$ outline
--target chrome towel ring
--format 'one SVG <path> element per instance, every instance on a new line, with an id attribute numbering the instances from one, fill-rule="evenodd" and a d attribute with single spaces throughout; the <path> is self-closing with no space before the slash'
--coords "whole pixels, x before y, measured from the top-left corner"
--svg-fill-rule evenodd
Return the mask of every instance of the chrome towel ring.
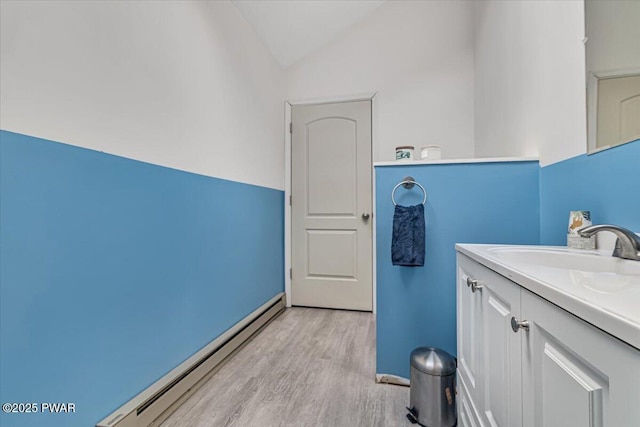
<path id="1" fill-rule="evenodd" d="M 392 200 L 394 206 L 398 206 L 395 199 L 395 193 L 397 189 L 401 186 L 407 189 L 411 189 L 416 184 L 422 191 L 424 195 L 422 205 L 426 203 L 427 198 L 427 194 L 425 188 L 421 184 L 414 180 L 414 178 L 410 176 L 407 176 L 399 183 L 393 188 L 391 196 Z"/>

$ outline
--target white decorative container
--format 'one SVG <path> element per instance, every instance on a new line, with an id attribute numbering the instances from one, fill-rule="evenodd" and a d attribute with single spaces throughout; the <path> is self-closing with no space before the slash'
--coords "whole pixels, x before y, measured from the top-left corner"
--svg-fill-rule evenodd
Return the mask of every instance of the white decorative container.
<path id="1" fill-rule="evenodd" d="M 569 221 L 567 239 L 567 245 L 569 248 L 580 249 L 595 249 L 596 245 L 596 237 L 594 236 L 589 238 L 580 236 L 578 232 L 581 229 L 592 225 L 590 211 L 571 211 L 569 217 Z"/>
<path id="2" fill-rule="evenodd" d="M 427 146 L 423 146 L 421 149 L 421 159 L 424 160 L 436 160 L 441 159 L 441 146 L 439 145 L 429 145 Z"/>
<path id="3" fill-rule="evenodd" d="M 414 147 L 412 146 L 398 146 L 400 147 L 396 147 L 396 160 L 399 161 L 410 161 L 414 160 Z"/>

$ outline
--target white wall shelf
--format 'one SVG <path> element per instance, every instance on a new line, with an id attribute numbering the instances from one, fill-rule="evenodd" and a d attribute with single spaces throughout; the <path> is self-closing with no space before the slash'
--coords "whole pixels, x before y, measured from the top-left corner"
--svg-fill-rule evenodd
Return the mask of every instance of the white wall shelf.
<path id="1" fill-rule="evenodd" d="M 458 164 L 481 163 L 517 162 L 535 162 L 539 161 L 539 157 L 497 157 L 493 158 L 480 158 L 458 159 L 421 160 L 411 161 L 382 161 L 373 163 L 373 167 L 392 166 L 408 166 L 425 165 L 448 164 Z"/>

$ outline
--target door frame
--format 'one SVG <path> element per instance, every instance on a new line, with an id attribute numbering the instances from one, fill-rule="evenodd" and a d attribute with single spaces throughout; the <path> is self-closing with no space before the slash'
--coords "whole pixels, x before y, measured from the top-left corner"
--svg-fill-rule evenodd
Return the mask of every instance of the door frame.
<path id="1" fill-rule="evenodd" d="M 372 213 L 375 213 L 376 200 L 374 191 L 376 186 L 373 164 L 378 158 L 378 143 L 376 98 L 377 92 L 363 94 L 324 98 L 318 98 L 303 100 L 284 101 L 284 166 L 285 172 L 284 193 L 284 211 L 285 215 L 284 234 L 285 259 L 284 268 L 286 303 L 286 307 L 291 307 L 291 279 L 290 274 L 291 264 L 292 234 L 291 230 L 292 222 L 292 214 L 289 200 L 291 196 L 292 148 L 291 134 L 289 130 L 291 119 L 292 105 L 309 105 L 361 101 L 371 101 L 372 153 L 371 173 L 372 177 Z M 376 269 L 376 215 L 372 214 L 372 311 L 376 313 L 377 296 L 376 291 L 377 286 Z"/>

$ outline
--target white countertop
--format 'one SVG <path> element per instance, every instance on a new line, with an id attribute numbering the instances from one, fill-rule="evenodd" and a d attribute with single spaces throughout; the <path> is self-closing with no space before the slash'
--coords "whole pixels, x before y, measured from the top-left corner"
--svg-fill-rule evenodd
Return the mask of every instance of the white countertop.
<path id="1" fill-rule="evenodd" d="M 379 161 L 373 163 L 374 167 L 387 166 L 410 166 L 427 165 L 450 164 L 461 164 L 484 163 L 518 162 L 536 162 L 540 160 L 536 157 L 497 157 L 495 158 L 480 158 L 458 159 L 419 160 L 407 161 L 399 161 L 395 160 L 391 161 Z"/>
<path id="2" fill-rule="evenodd" d="M 456 244 L 456 250 L 534 293 L 636 348 L 640 350 L 640 276 L 625 275 L 621 278 L 600 273 L 599 279 L 610 279 L 599 285 L 595 280 L 590 283 L 597 286 L 585 286 L 585 278 L 589 279 L 589 272 L 539 265 L 523 262 L 508 262 L 491 252 L 493 248 L 536 248 L 572 252 L 564 247 L 523 246 L 465 244 Z M 611 257 L 611 251 L 584 251 L 598 256 Z"/>

